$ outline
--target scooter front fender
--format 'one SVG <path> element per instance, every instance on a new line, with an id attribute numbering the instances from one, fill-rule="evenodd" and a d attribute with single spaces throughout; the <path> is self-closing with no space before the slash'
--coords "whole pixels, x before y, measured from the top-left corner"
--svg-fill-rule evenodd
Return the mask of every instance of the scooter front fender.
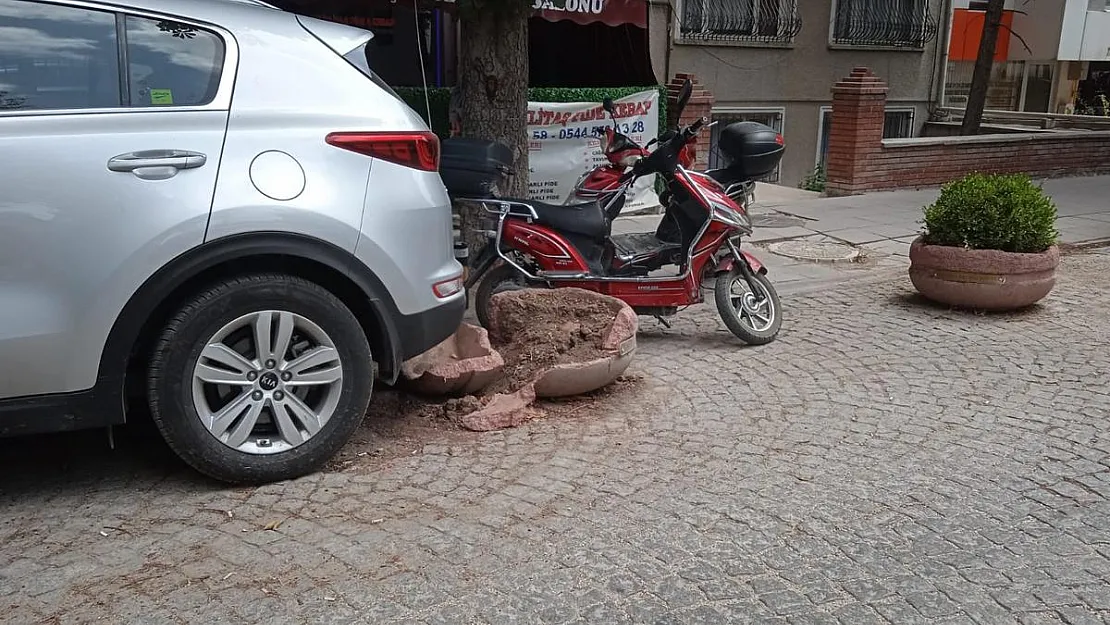
<path id="1" fill-rule="evenodd" d="M 767 274 L 767 269 L 758 258 L 746 250 L 741 250 L 741 253 L 751 270 L 757 274 Z M 725 256 L 718 262 L 715 273 L 719 274 L 731 272 L 735 268 L 736 258 L 730 254 Z"/>

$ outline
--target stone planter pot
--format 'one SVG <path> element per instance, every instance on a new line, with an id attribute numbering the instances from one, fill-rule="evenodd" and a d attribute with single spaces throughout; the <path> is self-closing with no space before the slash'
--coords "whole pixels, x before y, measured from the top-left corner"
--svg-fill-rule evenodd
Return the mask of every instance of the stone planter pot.
<path id="1" fill-rule="evenodd" d="M 540 398 L 557 398 L 585 394 L 598 390 L 612 383 L 628 369 L 637 348 L 636 336 L 638 328 L 638 317 L 628 305 L 619 299 L 585 290 L 573 289 L 579 296 L 601 302 L 611 311 L 613 316 L 595 358 L 579 362 L 559 364 L 540 373 L 533 383 L 535 395 Z M 502 319 L 506 310 L 512 310 L 514 300 L 525 298 L 553 298 L 570 291 L 566 289 L 525 289 L 496 294 L 491 300 L 489 319 L 490 333 L 495 337 L 509 334 Z"/>
<path id="2" fill-rule="evenodd" d="M 638 327 L 638 319 L 632 309 L 621 302 L 623 306 L 616 316 L 603 346 L 608 354 L 601 358 L 586 362 L 558 365 L 542 374 L 535 382 L 534 387 L 537 398 L 552 398 L 565 397 L 589 393 L 611 384 L 628 369 L 637 348 L 636 335 Z"/>
<path id="3" fill-rule="evenodd" d="M 419 394 L 433 396 L 461 396 L 479 392 L 501 376 L 504 362 L 500 354 L 492 348 L 486 330 L 477 326 L 465 323 L 448 339 L 433 349 L 403 363 L 402 372 L 406 387 Z"/>
<path id="4" fill-rule="evenodd" d="M 916 290 L 929 300 L 954 307 L 985 311 L 1010 311 L 1030 306 L 1047 296 L 1055 284 L 1055 271 L 1060 259 L 1059 249 L 1055 246 L 1042 253 L 1014 253 L 991 250 L 970 250 L 956 247 L 927 245 L 920 236 L 912 245 L 910 251 L 910 276 Z"/>

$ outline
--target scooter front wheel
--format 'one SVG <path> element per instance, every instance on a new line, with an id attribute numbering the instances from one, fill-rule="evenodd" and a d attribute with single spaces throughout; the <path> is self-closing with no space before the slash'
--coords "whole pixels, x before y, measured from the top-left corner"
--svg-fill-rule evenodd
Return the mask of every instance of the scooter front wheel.
<path id="1" fill-rule="evenodd" d="M 739 268 L 718 276 L 715 286 L 715 299 L 718 311 L 729 330 L 736 336 L 750 345 L 763 345 L 774 341 L 780 331 L 782 323 L 782 308 L 778 294 L 770 280 L 763 274 L 753 274 L 754 290 Z"/>
<path id="2" fill-rule="evenodd" d="M 488 329 L 490 305 L 492 297 L 497 294 L 506 291 L 523 289 L 529 286 L 524 276 L 513 266 L 503 263 L 491 269 L 481 280 L 476 288 L 474 300 L 475 313 L 481 326 Z"/>

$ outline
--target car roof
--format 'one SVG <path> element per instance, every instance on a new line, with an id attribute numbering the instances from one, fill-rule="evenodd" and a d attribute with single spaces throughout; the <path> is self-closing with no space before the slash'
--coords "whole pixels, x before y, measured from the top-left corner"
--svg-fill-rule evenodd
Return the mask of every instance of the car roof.
<path id="1" fill-rule="evenodd" d="M 296 14 L 285 11 L 262 0 L 87 0 L 102 5 L 105 9 L 121 11 L 134 10 L 207 22 L 231 29 L 264 27 L 268 20 L 281 19 L 292 19 Z M 311 23 L 311 31 L 316 38 L 326 42 L 332 49 L 341 49 L 345 52 L 365 43 L 374 36 L 372 32 L 355 26 L 297 16 L 297 20 L 307 29 Z"/>
<path id="2" fill-rule="evenodd" d="M 280 9 L 262 0 L 98 0 L 104 3 L 126 8 L 155 11 L 160 10 L 175 13 L 187 13 L 191 7 L 209 5 L 213 8 L 225 7 L 229 4 L 251 6 L 275 10 Z"/>
<path id="3" fill-rule="evenodd" d="M 281 12 L 285 11 L 262 0 L 91 0 L 97 3 L 125 10 L 130 9 L 191 17 L 204 20 L 210 20 L 230 11 L 237 13 L 243 11 L 247 14 L 257 11 L 260 13 Z"/>

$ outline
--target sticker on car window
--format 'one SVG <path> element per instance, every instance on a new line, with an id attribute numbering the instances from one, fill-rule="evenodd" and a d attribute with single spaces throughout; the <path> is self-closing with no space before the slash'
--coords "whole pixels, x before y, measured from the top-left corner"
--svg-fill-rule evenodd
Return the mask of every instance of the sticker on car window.
<path id="1" fill-rule="evenodd" d="M 150 92 L 151 105 L 173 105 L 173 99 L 172 90 L 168 89 L 151 89 Z"/>

